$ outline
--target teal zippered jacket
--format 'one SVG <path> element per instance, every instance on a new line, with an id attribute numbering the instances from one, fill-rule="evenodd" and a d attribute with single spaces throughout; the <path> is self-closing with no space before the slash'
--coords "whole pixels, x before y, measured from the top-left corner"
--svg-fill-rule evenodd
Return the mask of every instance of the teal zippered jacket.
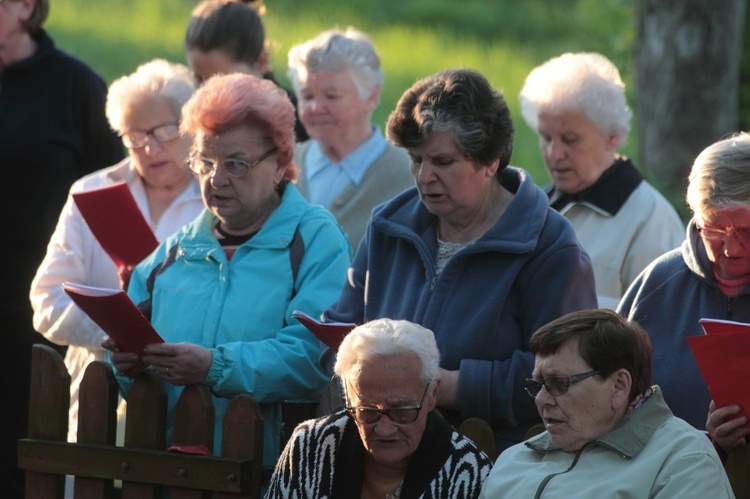
<path id="1" fill-rule="evenodd" d="M 206 209 L 193 221 L 163 243 L 134 270 L 128 290 L 129 297 L 143 310 L 150 308 L 151 323 L 166 342 L 189 342 L 212 350 L 212 364 L 204 383 L 212 392 L 216 410 L 214 456 L 220 453 L 222 420 L 232 397 L 241 393 L 251 393 L 259 402 L 264 420 L 264 466 L 274 466 L 280 453 L 281 406 L 285 399 L 316 399 L 331 380 L 319 365 L 320 342 L 291 315 L 296 308 L 317 317 L 337 298 L 345 280 L 352 253 L 348 239 L 332 215 L 321 207 L 310 205 L 291 182 L 286 186 L 281 203 L 256 235 L 239 247 L 230 262 L 212 232 L 219 219 Z M 289 251 L 291 241 L 298 230 L 304 244 L 304 253 L 296 278 L 292 274 Z M 168 442 L 170 446 L 173 409 L 183 388 L 164 382 L 169 406 Z M 132 378 L 117 375 L 124 393 L 130 388 Z M 152 273 L 156 276 L 150 292 L 148 280 Z"/>

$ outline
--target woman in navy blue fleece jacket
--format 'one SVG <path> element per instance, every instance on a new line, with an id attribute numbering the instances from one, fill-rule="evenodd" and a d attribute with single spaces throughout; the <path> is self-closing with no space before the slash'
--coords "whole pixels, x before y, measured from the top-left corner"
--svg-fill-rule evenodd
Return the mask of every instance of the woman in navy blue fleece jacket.
<path id="1" fill-rule="evenodd" d="M 523 439 L 527 428 L 538 421 L 538 412 L 523 388 L 523 380 L 531 376 L 534 359 L 528 348 L 529 337 L 542 325 L 569 312 L 597 306 L 591 261 L 579 245 L 570 223 L 549 208 L 546 195 L 523 170 L 507 166 L 511 157 L 513 129 L 509 111 L 501 93 L 493 89 L 484 76 L 472 70 L 447 70 L 419 81 L 403 95 L 387 124 L 388 140 L 408 150 L 416 186 L 375 209 L 339 300 L 324 313 L 325 319 L 361 324 L 377 318 L 407 319 L 433 330 L 440 350 L 443 383 L 438 394 L 438 409 L 454 425 L 471 416 L 482 417 L 494 427 L 499 451 Z M 325 352 L 323 361 L 329 363 L 334 354 Z"/>

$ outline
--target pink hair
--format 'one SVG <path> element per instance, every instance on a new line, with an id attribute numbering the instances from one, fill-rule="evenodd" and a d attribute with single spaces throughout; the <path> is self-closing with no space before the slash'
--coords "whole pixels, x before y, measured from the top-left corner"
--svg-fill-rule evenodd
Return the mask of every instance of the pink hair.
<path id="1" fill-rule="evenodd" d="M 252 125 L 264 130 L 266 137 L 278 150 L 277 163 L 286 168 L 284 180 L 294 181 L 297 176 L 297 167 L 293 160 L 294 154 L 294 129 L 295 119 L 293 106 L 285 92 L 272 82 L 249 75 L 238 74 L 220 75 L 209 78 L 196 92 L 185 105 L 181 125 L 182 131 L 193 136 L 200 132 L 207 134 L 218 134 L 241 125 Z"/>

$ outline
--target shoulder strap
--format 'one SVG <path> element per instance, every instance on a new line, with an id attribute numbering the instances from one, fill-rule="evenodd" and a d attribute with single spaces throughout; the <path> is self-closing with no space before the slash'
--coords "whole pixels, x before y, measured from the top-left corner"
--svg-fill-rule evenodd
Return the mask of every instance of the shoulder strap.
<path id="1" fill-rule="evenodd" d="M 305 252 L 305 245 L 298 227 L 295 232 L 289 248 L 289 255 L 293 281 L 293 288 L 291 297 L 293 298 L 296 293 L 296 282 L 299 271 Z"/>
<path id="2" fill-rule="evenodd" d="M 152 269 L 152 270 L 146 282 L 148 298 L 137 305 L 139 309 L 150 322 L 152 314 L 152 305 L 154 284 L 156 277 L 167 269 L 171 264 L 175 262 L 179 244 L 176 244 L 170 248 L 164 261 Z"/>

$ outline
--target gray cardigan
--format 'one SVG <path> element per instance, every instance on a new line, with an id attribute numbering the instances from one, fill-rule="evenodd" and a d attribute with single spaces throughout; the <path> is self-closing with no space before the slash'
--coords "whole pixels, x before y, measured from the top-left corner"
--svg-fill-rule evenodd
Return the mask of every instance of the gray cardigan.
<path id="1" fill-rule="evenodd" d="M 402 149 L 388 144 L 387 149 L 368 169 L 360 185 L 356 186 L 351 184 L 342 191 L 326 208 L 333 214 L 348 236 L 355 253 L 364 234 L 373 208 L 389 200 L 415 184 L 409 168 L 409 155 Z M 306 176 L 304 172 L 305 158 L 312 141 L 309 140 L 298 145 L 295 154 L 295 161 L 300 170 L 297 182 L 298 189 L 305 197 L 309 197 L 307 187 Z"/>

